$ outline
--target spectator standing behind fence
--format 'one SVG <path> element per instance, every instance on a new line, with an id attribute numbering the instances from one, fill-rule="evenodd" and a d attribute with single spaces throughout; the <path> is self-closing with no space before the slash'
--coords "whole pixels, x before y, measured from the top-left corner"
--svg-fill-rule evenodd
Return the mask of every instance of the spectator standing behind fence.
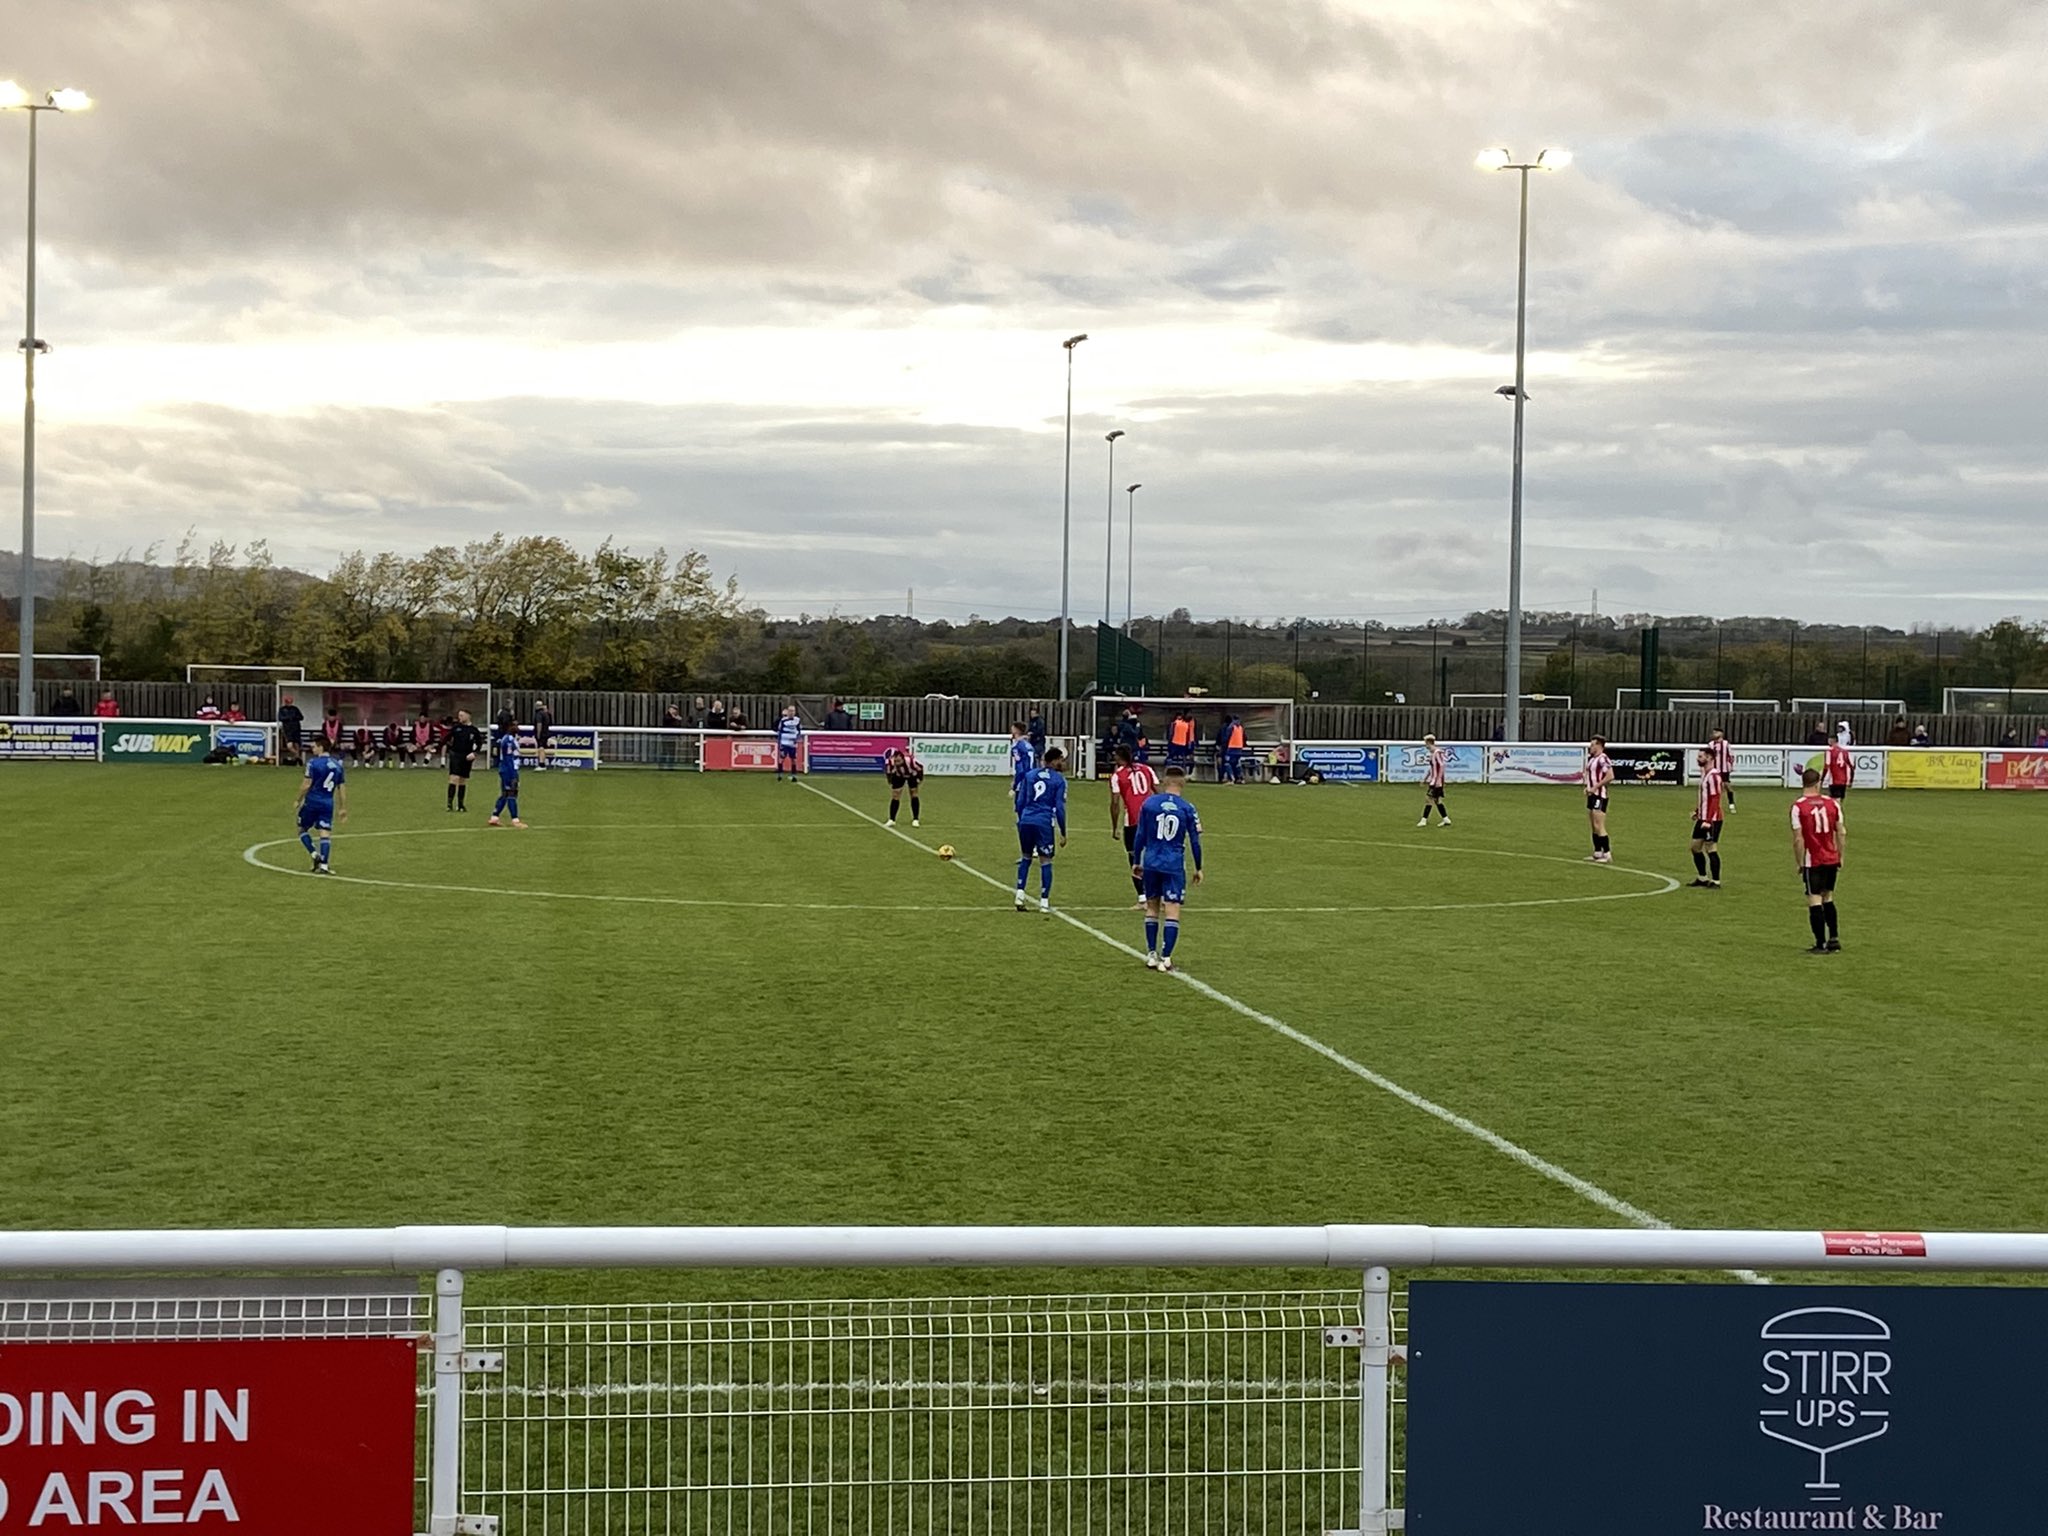
<path id="1" fill-rule="evenodd" d="M 280 760 L 287 763 L 296 764 L 300 760 L 304 719 L 304 713 L 295 703 L 292 695 L 284 695 L 278 711 L 280 742 Z"/>
<path id="2" fill-rule="evenodd" d="M 838 698 L 833 698 L 823 720 L 821 729 L 827 731 L 844 732 L 854 730 L 854 723 L 851 716 Z"/>
<path id="3" fill-rule="evenodd" d="M 239 703 L 231 702 L 225 712 L 224 719 L 229 723 L 245 723 L 247 718 Z"/>
<path id="4" fill-rule="evenodd" d="M 1913 727 L 1911 739 L 1911 745 L 1918 747 L 1927 747 L 1931 745 L 1931 738 L 1927 726 L 1923 722 Z"/>
<path id="5" fill-rule="evenodd" d="M 699 729 L 705 728 L 707 705 L 704 696 L 697 696 L 693 699 L 690 711 L 685 722 L 686 728 Z"/>
<path id="6" fill-rule="evenodd" d="M 1902 715 L 1895 720 L 1888 732 L 1887 746 L 1905 746 L 1910 744 L 1911 732 L 1906 718 Z"/>
<path id="7" fill-rule="evenodd" d="M 555 722 L 553 713 L 544 700 L 536 699 L 533 706 L 532 724 L 538 761 L 536 771 L 545 771 L 551 766 L 550 742 Z"/>
<path id="8" fill-rule="evenodd" d="M 208 694 L 196 714 L 195 718 L 206 720 L 218 720 L 222 718 L 222 712 L 212 696 Z"/>
<path id="9" fill-rule="evenodd" d="M 1047 729 L 1041 710 L 1038 706 L 1034 706 L 1027 723 L 1027 734 L 1032 746 L 1035 759 L 1041 763 L 1044 757 L 1047 741 Z"/>
<path id="10" fill-rule="evenodd" d="M 1829 743 L 1830 737 L 1823 720 L 1816 719 L 1806 737 L 1806 744 L 1810 746 L 1824 746 Z"/>
<path id="11" fill-rule="evenodd" d="M 67 687 L 61 690 L 50 711 L 52 716 L 68 718 L 79 717 L 85 713 L 72 688 Z"/>
<path id="12" fill-rule="evenodd" d="M 678 730 L 689 728 L 680 709 L 673 701 L 665 707 L 660 723 L 660 728 L 667 730 Z"/>
<path id="13" fill-rule="evenodd" d="M 2042 727 L 2037 732 L 2033 743 L 2034 749 L 2048 749 L 2048 727 Z"/>
<path id="14" fill-rule="evenodd" d="M 709 731 L 724 731 L 731 729 L 730 718 L 722 701 L 714 699 L 709 706 L 703 718 L 703 728 Z"/>
<path id="15" fill-rule="evenodd" d="M 119 706 L 112 692 L 104 692 L 96 703 L 93 713 L 97 718 L 117 718 L 121 712 Z"/>

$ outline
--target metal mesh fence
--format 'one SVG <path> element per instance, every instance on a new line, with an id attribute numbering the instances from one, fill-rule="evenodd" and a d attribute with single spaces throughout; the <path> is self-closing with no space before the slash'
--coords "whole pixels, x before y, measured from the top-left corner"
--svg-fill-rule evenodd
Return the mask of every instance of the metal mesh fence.
<path id="1" fill-rule="evenodd" d="M 1361 1452 L 1358 1351 L 1325 1346 L 1322 1328 L 1359 1321 L 1356 1291 L 1295 1293 L 469 1308 L 466 1347 L 505 1354 L 504 1372 L 466 1383 L 464 1510 L 501 1517 L 505 1532 L 1134 1532 L 1323 1532 L 1355 1525 Z"/>

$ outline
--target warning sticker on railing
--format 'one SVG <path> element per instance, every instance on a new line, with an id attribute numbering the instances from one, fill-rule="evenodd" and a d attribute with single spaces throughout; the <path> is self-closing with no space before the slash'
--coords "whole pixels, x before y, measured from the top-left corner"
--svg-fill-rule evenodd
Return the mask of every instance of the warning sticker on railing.
<path id="1" fill-rule="evenodd" d="M 1924 1258 L 1928 1255 L 1925 1235 L 1916 1233 L 1827 1232 L 1823 1234 L 1826 1255 L 1833 1256 L 1887 1258 Z"/>

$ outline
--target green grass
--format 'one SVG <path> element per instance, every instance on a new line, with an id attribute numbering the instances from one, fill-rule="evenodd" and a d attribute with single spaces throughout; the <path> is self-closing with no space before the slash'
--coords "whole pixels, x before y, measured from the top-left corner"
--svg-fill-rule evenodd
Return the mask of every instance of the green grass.
<path id="1" fill-rule="evenodd" d="M 289 820 L 295 777 L 275 770 L 6 764 L 0 771 L 0 916 L 7 1000 L 0 1017 L 0 1226 L 39 1228 L 399 1223 L 1419 1222 L 1612 1225 L 1581 1197 L 1068 924 L 1011 913 L 1007 896 L 807 790 L 751 778 L 627 772 L 528 776 L 525 832 L 486 830 L 487 778 L 465 819 L 445 814 L 438 774 L 360 772 L 334 866 L 372 885 L 252 868 L 245 847 L 285 872 L 303 868 Z M 1671 1222 L 1686 1225 L 2042 1229 L 2048 1213 L 2038 1154 L 2048 1119 L 2048 1059 L 2039 1048 L 2040 876 L 2048 850 L 2048 796 L 1869 792 L 1851 801 L 1841 956 L 1812 958 L 1782 814 L 1788 792 L 1747 788 L 1726 837 L 1727 887 L 1587 902 L 1689 878 L 1690 794 L 1644 789 L 1616 796 L 1616 868 L 1584 866 L 1584 815 L 1572 790 L 1452 787 L 1453 827 L 1418 831 L 1410 788 L 1223 789 L 1198 788 L 1212 875 L 1190 906 L 1181 955 L 1186 972 Z M 1100 786 L 1076 784 L 1074 842 L 1060 858 L 1056 902 L 1123 942 L 1141 939 Z M 918 838 L 1009 884 L 1016 846 L 1001 785 L 933 780 Z M 878 814 L 876 783 L 834 777 L 817 788 Z M 861 1276 L 865 1288 L 931 1294 L 937 1276 Z M 694 1292 L 759 1289 L 760 1278 L 699 1279 Z"/>

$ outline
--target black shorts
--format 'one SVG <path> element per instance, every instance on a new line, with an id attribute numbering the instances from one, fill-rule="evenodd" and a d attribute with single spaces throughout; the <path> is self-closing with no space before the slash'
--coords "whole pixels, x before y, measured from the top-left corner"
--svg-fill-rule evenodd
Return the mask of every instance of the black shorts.
<path id="1" fill-rule="evenodd" d="M 915 792 L 921 787 L 922 775 L 911 775 L 894 772 L 886 773 L 886 782 L 893 792 L 907 788 Z"/>
<path id="2" fill-rule="evenodd" d="M 448 764 L 448 770 L 450 777 L 465 781 L 470 777 L 473 759 L 451 757 Z"/>
<path id="3" fill-rule="evenodd" d="M 1722 821 L 1701 821 L 1696 819 L 1693 832 L 1693 840 L 1709 843 L 1717 843 L 1722 827 Z"/>
<path id="4" fill-rule="evenodd" d="M 1586 806 L 1589 812 L 1605 812 L 1608 807 L 1608 798 L 1606 794 L 1598 794 L 1588 793 L 1586 797 Z"/>
<path id="5" fill-rule="evenodd" d="M 1443 786 L 1425 783 L 1424 788 L 1426 800 L 1437 801 L 1443 798 L 1444 790 Z"/>
<path id="6" fill-rule="evenodd" d="M 1840 865 L 1807 865 L 1802 871 L 1804 887 L 1808 895 L 1821 895 L 1835 891 Z"/>
<path id="7" fill-rule="evenodd" d="M 533 732 L 534 739 L 537 749 L 545 749 L 551 737 L 551 728 L 536 726 Z"/>
<path id="8" fill-rule="evenodd" d="M 1850 786 L 1845 784 L 1838 785 L 1830 784 L 1827 790 L 1828 796 L 1835 801 L 1844 801 L 1849 790 Z"/>

